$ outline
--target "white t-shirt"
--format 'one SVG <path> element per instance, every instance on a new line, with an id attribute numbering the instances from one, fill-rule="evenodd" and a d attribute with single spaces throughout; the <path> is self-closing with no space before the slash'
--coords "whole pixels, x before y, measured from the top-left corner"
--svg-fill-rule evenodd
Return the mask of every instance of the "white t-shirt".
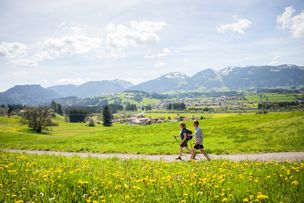
<path id="1" fill-rule="evenodd" d="M 203 145 L 203 134 L 202 130 L 198 127 L 196 127 L 195 130 L 194 134 L 195 138 L 196 139 L 195 144 Z"/>

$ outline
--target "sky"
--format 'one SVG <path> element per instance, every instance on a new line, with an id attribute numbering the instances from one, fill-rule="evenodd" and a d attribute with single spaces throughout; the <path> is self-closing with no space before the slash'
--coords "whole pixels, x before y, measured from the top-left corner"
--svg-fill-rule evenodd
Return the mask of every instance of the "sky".
<path id="1" fill-rule="evenodd" d="M 289 64 L 304 65 L 304 0 L 298 0 L 159 0 L 51 0 L 0 0 L 0 92 L 15 85 L 24 84 L 40 84 L 44 87 L 63 84 L 81 84 L 87 81 L 93 81 L 119 79 L 126 80 L 135 84 L 155 78 L 170 72 L 183 72 L 190 76 L 208 67 L 217 70 L 230 66 L 268 65 Z"/>

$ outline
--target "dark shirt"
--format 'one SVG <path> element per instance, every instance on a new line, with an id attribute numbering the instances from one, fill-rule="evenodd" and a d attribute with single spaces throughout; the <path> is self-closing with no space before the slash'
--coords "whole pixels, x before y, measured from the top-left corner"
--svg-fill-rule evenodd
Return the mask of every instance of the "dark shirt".
<path id="1" fill-rule="evenodd" d="M 187 134 L 187 132 L 186 128 L 184 128 L 180 131 L 180 135 L 181 141 L 183 141 L 185 137 L 184 138 L 184 134 Z"/>

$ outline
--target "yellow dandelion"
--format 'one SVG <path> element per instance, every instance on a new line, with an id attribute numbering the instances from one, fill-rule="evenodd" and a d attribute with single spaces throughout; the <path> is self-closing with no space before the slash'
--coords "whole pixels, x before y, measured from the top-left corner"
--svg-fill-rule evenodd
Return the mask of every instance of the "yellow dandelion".
<path id="1" fill-rule="evenodd" d="M 249 199 L 248 198 L 244 198 L 243 201 L 244 202 L 249 202 Z"/>
<path id="2" fill-rule="evenodd" d="M 257 195 L 257 199 L 261 200 L 264 199 L 268 199 L 269 197 L 268 196 L 261 193 Z"/>
<path id="3" fill-rule="evenodd" d="M 299 185 L 299 182 L 296 180 L 294 180 L 294 182 L 293 180 L 291 184 L 295 186 Z"/>

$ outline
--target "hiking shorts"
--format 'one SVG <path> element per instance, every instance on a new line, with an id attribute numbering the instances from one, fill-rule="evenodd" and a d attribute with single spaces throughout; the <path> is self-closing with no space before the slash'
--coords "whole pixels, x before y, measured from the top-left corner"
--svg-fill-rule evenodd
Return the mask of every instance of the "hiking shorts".
<path id="1" fill-rule="evenodd" d="M 188 142 L 186 141 L 181 144 L 180 143 L 180 147 L 188 147 Z"/>
<path id="2" fill-rule="evenodd" d="M 195 147 L 193 148 L 198 149 L 204 149 L 204 146 L 199 144 L 197 144 L 193 146 Z"/>

